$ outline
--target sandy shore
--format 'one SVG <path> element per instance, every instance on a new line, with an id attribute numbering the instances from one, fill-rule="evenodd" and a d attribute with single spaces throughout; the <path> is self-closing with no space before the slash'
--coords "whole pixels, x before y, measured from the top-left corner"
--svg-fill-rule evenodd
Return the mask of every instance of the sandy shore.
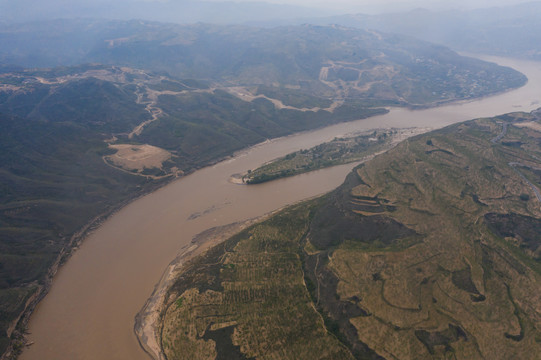
<path id="1" fill-rule="evenodd" d="M 246 185 L 246 184 L 243 179 L 244 177 L 244 175 L 242 174 L 234 174 L 230 176 L 229 181 L 231 183 L 242 185 Z"/>
<path id="2" fill-rule="evenodd" d="M 168 290 L 174 283 L 183 270 L 183 265 L 191 259 L 203 253 L 210 248 L 226 240 L 232 236 L 255 223 L 271 216 L 282 209 L 279 209 L 261 217 L 250 219 L 246 221 L 213 228 L 204 231 L 193 238 L 190 244 L 185 246 L 177 256 L 168 266 L 162 277 L 156 286 L 152 294 L 135 318 L 134 331 L 142 348 L 155 360 L 164 360 L 166 359 L 162 351 L 160 341 L 160 317 L 163 310 L 167 303 Z"/>

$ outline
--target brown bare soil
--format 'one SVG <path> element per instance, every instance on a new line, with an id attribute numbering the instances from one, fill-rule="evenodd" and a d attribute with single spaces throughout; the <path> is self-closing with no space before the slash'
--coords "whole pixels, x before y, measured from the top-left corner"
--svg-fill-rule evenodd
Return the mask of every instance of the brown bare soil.
<path id="1" fill-rule="evenodd" d="M 123 169 L 130 171 L 134 170 L 138 171 L 142 171 L 146 168 L 162 168 L 162 163 L 171 158 L 171 153 L 163 149 L 146 144 L 142 145 L 120 144 L 116 144 L 114 145 L 109 145 L 110 148 L 117 150 L 115 154 L 104 157 L 111 163 Z"/>
<path id="2" fill-rule="evenodd" d="M 541 124 L 537 123 L 539 122 L 532 121 L 530 122 L 526 122 L 515 124 L 515 126 L 519 127 L 523 127 L 531 129 L 536 131 L 541 132 Z"/>

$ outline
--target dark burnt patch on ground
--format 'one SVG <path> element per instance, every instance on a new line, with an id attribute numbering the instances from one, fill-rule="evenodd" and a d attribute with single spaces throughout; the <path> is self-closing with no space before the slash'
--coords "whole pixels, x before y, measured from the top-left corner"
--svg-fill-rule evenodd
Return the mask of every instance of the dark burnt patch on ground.
<path id="1" fill-rule="evenodd" d="M 384 215 L 364 216 L 355 212 L 359 210 L 359 199 L 365 203 L 362 207 L 366 207 L 371 200 L 374 204 L 373 212 L 381 212 L 392 206 L 383 204 L 378 198 L 366 199 L 352 196 L 350 192 L 353 187 L 362 183 L 358 176 L 352 173 L 347 178 L 345 183 L 327 197 L 327 201 L 315 212 L 310 227 L 310 242 L 320 250 L 326 249 L 340 245 L 346 240 L 368 244 L 376 241 L 383 246 L 393 245 L 397 240 L 417 235 L 414 231 L 391 218 Z"/>
<path id="2" fill-rule="evenodd" d="M 460 289 L 475 295 L 479 295 L 480 294 L 478 290 L 472 280 L 471 275 L 471 270 L 470 267 L 460 270 L 452 272 L 452 283 Z"/>
<path id="3" fill-rule="evenodd" d="M 205 340 L 213 340 L 216 344 L 216 348 L 217 354 L 215 360 L 250 360 L 255 358 L 247 358 L 240 350 L 240 346 L 233 345 L 232 337 L 235 327 L 235 325 L 230 326 L 215 330 L 210 330 L 210 326 L 206 329 L 205 333 L 202 338 Z"/>
<path id="4" fill-rule="evenodd" d="M 347 301 L 341 300 L 337 292 L 337 287 L 339 280 L 332 271 L 327 268 L 326 259 L 330 252 L 324 252 L 313 255 L 304 254 L 304 267 L 306 282 L 311 286 L 307 286 L 316 307 L 323 317 L 328 331 L 332 333 L 345 345 L 349 348 L 352 353 L 357 359 L 377 360 L 385 360 L 366 344 L 359 340 L 357 329 L 351 324 L 350 319 L 360 316 L 371 316 L 366 311 L 359 306 L 363 301 L 357 298 L 352 301 Z"/>
<path id="5" fill-rule="evenodd" d="M 531 217 L 512 213 L 508 214 L 489 213 L 485 215 L 485 220 L 487 223 L 489 228 L 497 235 L 503 238 L 508 237 L 514 237 L 519 243 L 519 247 L 530 252 L 536 254 L 533 256 L 537 259 L 540 258 L 539 250 L 541 243 L 541 219 L 538 219 Z"/>
<path id="6" fill-rule="evenodd" d="M 449 324 L 447 329 L 443 331 L 438 331 L 416 330 L 415 333 L 416 337 L 425 345 L 430 354 L 435 354 L 436 347 L 440 346 L 444 347 L 444 352 L 452 352 L 453 350 L 451 344 L 460 340 L 469 341 L 466 332 L 459 326 L 453 324 Z"/>

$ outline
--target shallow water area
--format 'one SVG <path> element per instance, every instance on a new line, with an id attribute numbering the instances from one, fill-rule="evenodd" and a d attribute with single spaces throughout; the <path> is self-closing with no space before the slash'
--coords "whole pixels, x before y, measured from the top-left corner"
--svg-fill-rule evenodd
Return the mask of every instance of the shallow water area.
<path id="1" fill-rule="evenodd" d="M 55 278 L 50 292 L 38 306 L 30 321 L 30 340 L 36 343 L 22 353 L 21 359 L 71 359 L 148 359 L 148 355 L 141 349 L 133 332 L 134 318 L 152 292 L 154 286 L 169 263 L 181 249 L 187 246 L 195 235 L 209 228 L 259 216 L 284 206 L 331 190 L 340 185 L 354 164 L 344 165 L 254 186 L 244 186 L 231 183 L 228 178 L 233 174 L 244 172 L 272 159 L 303 148 L 308 148 L 341 135 L 363 130 L 391 127 L 422 127 L 437 128 L 473 118 L 491 116 L 514 111 L 530 111 L 541 106 L 541 63 L 499 58 L 485 58 L 517 69 L 528 76 L 530 82 L 522 88 L 484 99 L 422 110 L 393 109 L 385 115 L 333 126 L 269 141 L 241 152 L 232 158 L 184 177 L 128 205 L 105 222 L 87 238 Z"/>

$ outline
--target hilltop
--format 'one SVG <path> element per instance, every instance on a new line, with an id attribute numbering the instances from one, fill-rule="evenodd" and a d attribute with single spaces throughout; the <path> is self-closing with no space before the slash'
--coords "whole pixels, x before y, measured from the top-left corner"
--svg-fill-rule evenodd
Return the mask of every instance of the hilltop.
<path id="1" fill-rule="evenodd" d="M 168 359 L 176 359 L 191 354 L 198 359 L 210 359 L 228 354 L 240 359 L 276 356 L 285 359 L 292 358 L 374 359 L 509 358 L 534 359 L 540 351 L 541 252 L 541 177 L 541 116 L 535 112 L 509 114 L 487 119 L 477 119 L 411 138 L 354 170 L 342 186 L 324 197 L 291 207 L 263 222 L 252 226 L 188 263 L 169 292 L 160 323 L 160 342 Z"/>
<path id="2" fill-rule="evenodd" d="M 487 95 L 523 85 L 526 79 L 514 70 L 459 55 L 447 48 L 405 36 L 338 26 L 320 26 L 310 25 L 278 27 L 269 29 L 243 26 L 223 26 L 202 24 L 180 25 L 141 21 L 59 20 L 0 26 L 0 61 L 30 67 L 50 67 L 93 62 L 111 65 L 121 65 L 164 73 L 181 79 L 194 78 L 231 86 L 241 86 L 252 95 L 264 95 L 281 100 L 284 104 L 299 107 L 328 106 L 328 100 L 358 99 L 366 106 L 389 105 L 424 106 Z M 326 102 L 307 101 L 303 98 L 306 94 L 325 98 Z"/>

